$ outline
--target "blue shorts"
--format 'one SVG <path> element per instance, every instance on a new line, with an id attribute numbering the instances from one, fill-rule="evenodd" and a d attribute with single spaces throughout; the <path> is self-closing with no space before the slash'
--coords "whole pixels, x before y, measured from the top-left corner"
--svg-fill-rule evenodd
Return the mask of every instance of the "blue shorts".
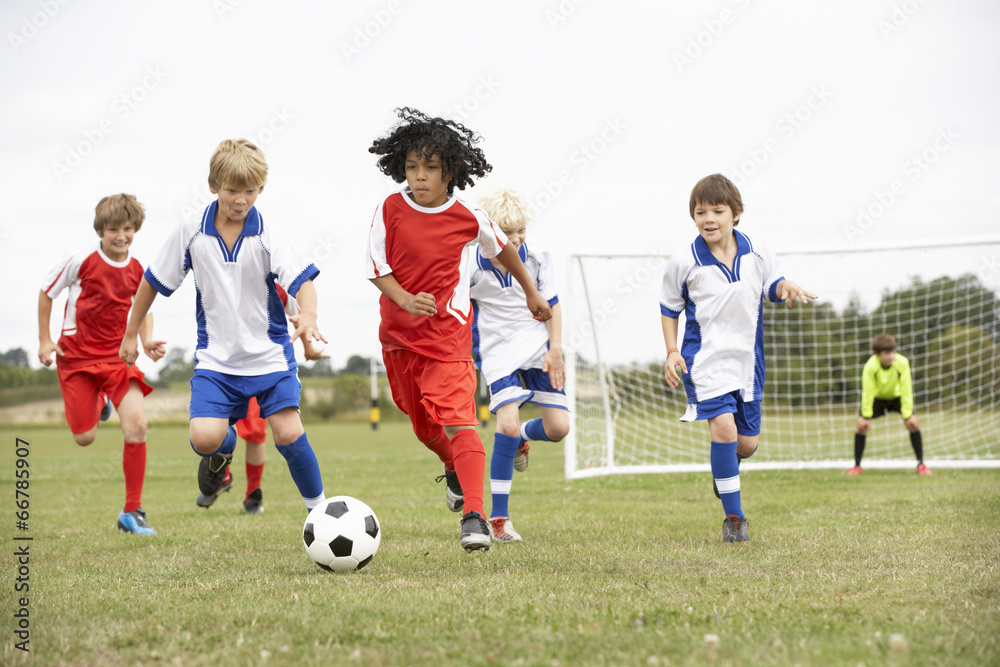
<path id="1" fill-rule="evenodd" d="M 299 408 L 301 386 L 296 370 L 277 372 L 256 376 L 240 376 L 205 370 L 196 370 L 190 382 L 191 389 L 190 418 L 201 417 L 226 418 L 232 424 L 247 416 L 247 405 L 251 397 L 256 397 L 260 410 L 260 415 L 265 418 L 283 409 L 290 407 Z"/>
<path id="2" fill-rule="evenodd" d="M 745 436 L 756 436 L 760 434 L 761 414 L 761 400 L 745 402 L 739 397 L 739 391 L 735 391 L 715 397 L 696 403 L 689 403 L 686 413 L 680 420 L 686 422 L 713 418 L 726 413 L 733 413 L 738 434 Z"/>
<path id="3" fill-rule="evenodd" d="M 494 382 L 489 386 L 491 395 L 490 410 L 493 414 L 500 406 L 513 401 L 518 401 L 518 407 L 527 402 L 546 407 L 555 407 L 568 410 L 568 404 L 564 391 L 555 389 L 552 385 L 547 372 L 543 372 L 540 368 L 519 369 L 505 377 Z"/>

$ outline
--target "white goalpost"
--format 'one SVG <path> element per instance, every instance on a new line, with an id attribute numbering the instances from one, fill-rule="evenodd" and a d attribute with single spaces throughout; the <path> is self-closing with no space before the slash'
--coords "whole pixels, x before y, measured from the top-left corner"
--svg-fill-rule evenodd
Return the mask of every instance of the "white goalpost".
<path id="1" fill-rule="evenodd" d="M 759 451 L 742 465 L 747 469 L 846 468 L 853 464 L 853 440 L 860 401 L 860 370 L 871 354 L 872 335 L 890 332 L 912 367 L 915 411 L 923 433 L 924 459 L 930 467 L 1000 467 L 1000 236 L 966 242 L 944 242 L 879 249 L 778 252 L 783 274 L 821 297 L 803 308 L 763 303 L 766 374 Z M 569 478 L 618 473 L 708 471 L 709 437 L 706 422 L 680 423 L 687 399 L 682 386 L 670 391 L 662 375 L 665 358 L 658 299 L 667 254 L 625 255 L 576 254 L 570 257 L 567 282 L 562 292 L 568 395 L 574 422 L 565 443 L 565 474 Z M 863 464 L 867 468 L 916 466 L 908 435 L 899 415 L 892 413 L 871 423 Z"/>

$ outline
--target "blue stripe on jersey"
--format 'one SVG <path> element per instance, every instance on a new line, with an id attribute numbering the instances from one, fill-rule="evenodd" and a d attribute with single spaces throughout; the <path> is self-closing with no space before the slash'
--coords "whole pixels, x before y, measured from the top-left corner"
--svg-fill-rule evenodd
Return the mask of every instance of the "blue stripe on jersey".
<path id="1" fill-rule="evenodd" d="M 768 292 L 768 300 L 774 303 L 780 303 L 781 301 L 776 291 L 778 283 L 779 283 L 785 280 L 785 276 L 781 276 L 774 281 L 770 286 Z"/>
<path id="2" fill-rule="evenodd" d="M 763 342 L 763 330 L 762 301 L 758 303 L 757 326 L 754 350 L 754 380 L 753 389 L 754 393 L 753 400 L 762 400 L 765 378 L 765 362 Z"/>
<path id="3" fill-rule="evenodd" d="M 197 355 L 197 351 L 208 347 L 208 342 L 207 325 L 201 290 L 196 286 L 196 313 L 197 339 L 195 357 L 195 366 L 197 369 L 198 360 Z"/>
<path id="4" fill-rule="evenodd" d="M 702 330 L 697 319 L 696 304 L 690 298 L 686 281 L 682 289 L 682 296 L 686 304 L 685 310 L 686 318 L 684 340 L 682 346 L 682 354 L 689 372 L 682 376 L 689 403 L 695 403 L 699 401 L 696 388 L 691 379 L 691 375 L 694 369 L 694 358 L 700 352 L 702 345 Z"/>
<path id="5" fill-rule="evenodd" d="M 472 298 L 471 303 L 473 314 L 472 334 L 473 338 L 473 346 L 472 351 L 474 361 L 478 369 L 482 370 L 482 358 L 480 352 L 481 337 L 479 327 L 479 307 L 476 300 Z"/>
<path id="6" fill-rule="evenodd" d="M 282 346 L 283 354 L 289 370 L 293 370 L 297 368 L 293 345 L 290 341 L 290 336 L 288 332 L 288 322 L 285 315 L 284 305 L 281 300 L 276 287 L 275 280 L 277 275 L 272 272 L 266 276 L 267 293 L 268 339 L 272 342 Z"/>

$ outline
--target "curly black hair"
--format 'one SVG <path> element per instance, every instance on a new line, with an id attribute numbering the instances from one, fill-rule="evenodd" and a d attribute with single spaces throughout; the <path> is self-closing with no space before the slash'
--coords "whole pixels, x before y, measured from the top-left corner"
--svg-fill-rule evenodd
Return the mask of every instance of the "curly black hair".
<path id="1" fill-rule="evenodd" d="M 405 182 L 405 159 L 408 151 L 415 150 L 419 158 L 428 159 L 433 155 L 439 155 L 442 162 L 442 172 L 451 176 L 448 186 L 448 196 L 452 195 L 456 186 L 461 190 L 474 184 L 473 177 L 481 178 L 493 169 L 486 160 L 482 149 L 475 146 L 481 139 L 480 135 L 457 122 L 436 117 L 432 118 L 417 110 L 407 106 L 395 110 L 401 121 L 387 136 L 376 139 L 368 151 L 381 157 L 376 161 L 379 169 L 398 183 Z"/>

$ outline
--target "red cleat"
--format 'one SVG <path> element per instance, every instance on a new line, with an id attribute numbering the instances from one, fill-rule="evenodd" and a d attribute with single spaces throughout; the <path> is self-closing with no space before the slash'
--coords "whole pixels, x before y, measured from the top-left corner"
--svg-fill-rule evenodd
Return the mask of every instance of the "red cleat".
<path id="1" fill-rule="evenodd" d="M 844 473 L 849 476 L 856 476 L 862 474 L 862 469 L 860 465 L 856 465 L 851 468 Z"/>
<path id="2" fill-rule="evenodd" d="M 917 465 L 916 471 L 918 475 L 929 476 L 933 474 L 931 470 L 922 462 Z"/>

